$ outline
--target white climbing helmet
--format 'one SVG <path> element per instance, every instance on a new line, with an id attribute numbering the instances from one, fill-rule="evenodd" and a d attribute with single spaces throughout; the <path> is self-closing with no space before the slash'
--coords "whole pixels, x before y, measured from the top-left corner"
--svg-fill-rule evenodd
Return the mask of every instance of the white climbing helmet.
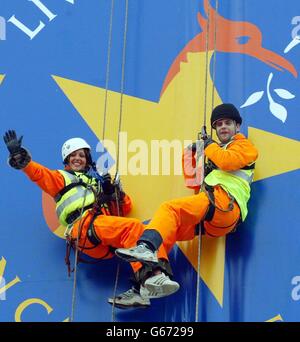
<path id="1" fill-rule="evenodd" d="M 84 139 L 80 138 L 72 138 L 68 140 L 62 145 L 62 158 L 64 162 L 68 156 L 73 152 L 80 149 L 88 149 L 90 152 L 91 148 L 90 146 Z"/>

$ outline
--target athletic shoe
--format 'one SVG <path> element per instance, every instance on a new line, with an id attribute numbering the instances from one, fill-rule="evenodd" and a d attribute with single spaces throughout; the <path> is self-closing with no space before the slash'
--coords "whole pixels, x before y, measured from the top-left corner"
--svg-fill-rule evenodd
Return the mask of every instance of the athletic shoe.
<path id="1" fill-rule="evenodd" d="M 129 262 L 134 262 L 139 261 L 145 263 L 156 264 L 158 263 L 157 252 L 153 252 L 144 244 L 140 244 L 135 247 L 127 249 L 123 248 L 119 248 L 115 250 L 116 255 L 121 258 Z"/>
<path id="2" fill-rule="evenodd" d="M 143 298 L 135 288 L 131 288 L 125 292 L 115 297 L 115 304 L 114 305 L 119 308 L 127 309 L 134 308 L 145 308 L 150 307 L 151 304 L 149 299 L 147 298 Z M 110 298 L 108 298 L 108 303 L 112 304 L 113 306 L 114 298 Z"/>
<path id="3" fill-rule="evenodd" d="M 146 298 L 159 298 L 171 295 L 172 294 L 179 290 L 180 286 L 177 282 L 171 280 L 168 276 L 163 273 L 155 275 L 149 278 L 145 281 L 144 286 L 141 286 L 140 291 L 140 293 L 141 297 Z"/>

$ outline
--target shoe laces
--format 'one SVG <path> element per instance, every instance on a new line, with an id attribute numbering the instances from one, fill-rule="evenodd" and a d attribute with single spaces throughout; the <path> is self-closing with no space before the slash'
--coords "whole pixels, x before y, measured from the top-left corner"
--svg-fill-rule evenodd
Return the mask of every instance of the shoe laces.
<path id="1" fill-rule="evenodd" d="M 131 288 L 123 293 L 117 296 L 116 298 L 120 298 L 118 299 L 125 298 L 129 298 L 134 297 L 132 296 L 138 294 L 138 293 L 135 288 L 131 287 L 133 288 Z"/>
<path id="2" fill-rule="evenodd" d="M 137 252 L 141 252 L 142 253 L 146 251 L 148 252 L 152 252 L 153 253 L 151 250 L 146 244 L 142 243 L 140 245 L 139 243 L 136 247 Z"/>

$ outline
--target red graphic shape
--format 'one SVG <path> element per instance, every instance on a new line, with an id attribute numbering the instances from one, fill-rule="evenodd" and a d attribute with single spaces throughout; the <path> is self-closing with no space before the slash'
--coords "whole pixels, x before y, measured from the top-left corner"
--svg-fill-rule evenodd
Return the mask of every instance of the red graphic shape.
<path id="1" fill-rule="evenodd" d="M 46 222 L 48 226 L 52 232 L 55 232 L 56 230 L 60 225 L 56 214 L 55 207 L 56 207 L 54 199 L 51 196 L 44 192 L 42 192 L 42 205 L 44 217 Z"/>

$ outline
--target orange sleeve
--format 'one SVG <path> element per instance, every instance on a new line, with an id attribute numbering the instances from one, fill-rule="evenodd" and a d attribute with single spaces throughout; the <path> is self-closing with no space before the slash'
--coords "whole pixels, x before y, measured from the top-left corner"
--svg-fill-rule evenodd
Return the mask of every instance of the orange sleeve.
<path id="1" fill-rule="evenodd" d="M 234 137 L 234 141 L 229 145 L 227 149 L 222 149 L 217 143 L 213 143 L 207 146 L 205 150 L 205 154 L 216 166 L 222 170 L 227 171 L 234 171 L 242 168 L 255 161 L 258 156 L 258 152 L 254 145 L 247 139 L 243 135 L 239 133 Z"/>
<path id="2" fill-rule="evenodd" d="M 132 203 L 130 198 L 126 193 L 124 197 L 120 202 L 120 212 L 118 211 L 118 207 L 116 202 L 115 200 L 111 200 L 108 204 L 109 208 L 109 212 L 102 212 L 106 215 L 121 216 L 125 216 L 131 211 L 132 207 Z"/>
<path id="3" fill-rule="evenodd" d="M 122 201 L 123 202 L 122 205 L 122 210 L 125 217 L 131 210 L 132 208 L 132 202 L 130 197 L 126 194 L 125 195 L 125 196 Z"/>
<path id="4" fill-rule="evenodd" d="M 33 161 L 31 161 L 22 171 L 28 176 L 30 180 L 34 182 L 44 191 L 53 197 L 63 188 L 65 184 L 63 176 L 56 170 L 51 170 L 40 164 Z"/>

